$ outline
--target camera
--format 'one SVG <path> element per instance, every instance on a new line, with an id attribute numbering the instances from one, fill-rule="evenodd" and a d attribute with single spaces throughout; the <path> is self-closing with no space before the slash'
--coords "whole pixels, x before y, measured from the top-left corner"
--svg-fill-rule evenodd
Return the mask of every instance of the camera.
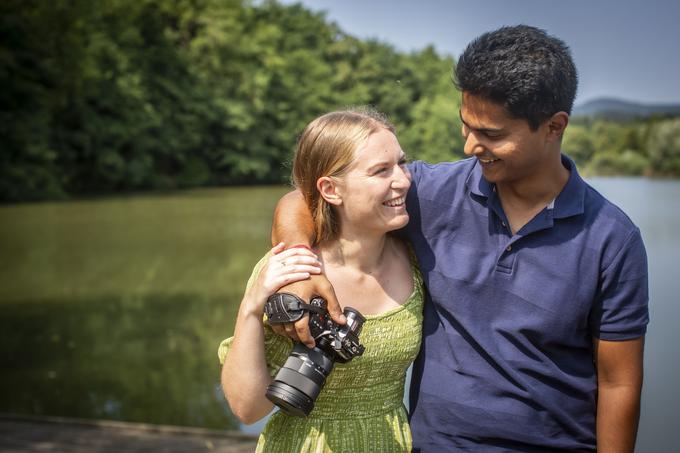
<path id="1" fill-rule="evenodd" d="M 359 343 L 359 335 L 365 318 L 356 310 L 346 306 L 343 312 L 347 319 L 346 325 L 342 326 L 334 322 L 328 313 L 326 300 L 316 296 L 308 304 L 292 293 L 276 293 L 269 297 L 264 307 L 269 323 L 273 325 L 294 322 L 302 318 L 305 313 L 309 313 L 309 330 L 317 345 L 311 349 L 301 343 L 295 343 L 293 350 L 266 390 L 266 397 L 288 414 L 302 417 L 309 415 L 328 375 L 333 369 L 335 362 L 345 363 L 364 353 L 364 346 Z"/>

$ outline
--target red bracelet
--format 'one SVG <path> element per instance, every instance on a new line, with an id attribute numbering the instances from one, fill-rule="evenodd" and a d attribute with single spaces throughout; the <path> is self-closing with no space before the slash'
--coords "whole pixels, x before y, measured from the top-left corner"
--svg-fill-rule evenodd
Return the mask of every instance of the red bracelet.
<path id="1" fill-rule="evenodd" d="M 296 244 L 288 247 L 286 247 L 286 250 L 294 248 L 303 248 L 313 252 L 313 250 L 308 246 L 304 244 Z"/>

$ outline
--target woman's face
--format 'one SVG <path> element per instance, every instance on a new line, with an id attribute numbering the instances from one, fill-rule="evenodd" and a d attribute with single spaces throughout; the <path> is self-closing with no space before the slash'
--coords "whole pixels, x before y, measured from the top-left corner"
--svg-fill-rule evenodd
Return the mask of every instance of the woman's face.
<path id="1" fill-rule="evenodd" d="M 382 129 L 370 135 L 364 144 L 355 152 L 355 159 L 344 176 L 337 179 L 337 191 L 342 201 L 337 207 L 341 220 L 341 233 L 350 230 L 383 233 L 401 228 L 407 224 L 409 219 L 405 206 L 405 198 L 411 182 L 411 177 L 406 167 L 405 156 L 395 135 L 387 129 Z"/>

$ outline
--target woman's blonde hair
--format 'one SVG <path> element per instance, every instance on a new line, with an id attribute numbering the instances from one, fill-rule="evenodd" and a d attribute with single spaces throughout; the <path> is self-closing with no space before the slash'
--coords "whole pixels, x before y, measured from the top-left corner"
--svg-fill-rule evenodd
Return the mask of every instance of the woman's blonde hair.
<path id="1" fill-rule="evenodd" d="M 339 219 L 337 214 L 321 195 L 316 186 L 318 179 L 325 176 L 338 177 L 343 175 L 355 158 L 355 152 L 372 134 L 384 128 L 395 134 L 395 129 L 385 115 L 369 107 L 359 107 L 328 113 L 313 120 L 304 130 L 298 141 L 293 163 L 292 177 L 294 185 L 303 195 L 312 214 L 315 228 L 315 244 L 335 238 L 339 231 Z"/>

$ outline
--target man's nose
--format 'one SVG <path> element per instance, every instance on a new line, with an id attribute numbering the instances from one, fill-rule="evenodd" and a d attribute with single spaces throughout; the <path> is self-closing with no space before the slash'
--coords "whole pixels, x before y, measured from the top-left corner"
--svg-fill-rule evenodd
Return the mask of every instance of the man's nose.
<path id="1" fill-rule="evenodd" d="M 473 132 L 469 132 L 467 136 L 464 146 L 464 153 L 468 156 L 473 156 L 478 155 L 484 152 L 484 148 L 481 143 Z"/>

